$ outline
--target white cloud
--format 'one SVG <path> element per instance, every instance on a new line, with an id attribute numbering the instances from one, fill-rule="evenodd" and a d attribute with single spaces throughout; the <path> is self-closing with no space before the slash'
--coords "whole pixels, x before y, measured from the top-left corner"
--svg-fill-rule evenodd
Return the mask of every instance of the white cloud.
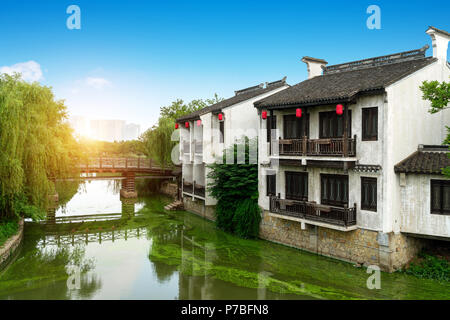
<path id="1" fill-rule="evenodd" d="M 102 78 L 88 77 L 84 80 L 87 85 L 97 89 L 100 89 L 111 85 L 111 83 L 109 80 Z"/>
<path id="2" fill-rule="evenodd" d="M 22 75 L 22 79 L 26 81 L 38 81 L 43 79 L 43 73 L 40 64 L 36 62 L 31 60 L 32 61 L 18 63 L 11 66 L 4 66 L 0 67 L 0 73 L 5 73 L 11 75 L 15 73 L 19 73 Z"/>

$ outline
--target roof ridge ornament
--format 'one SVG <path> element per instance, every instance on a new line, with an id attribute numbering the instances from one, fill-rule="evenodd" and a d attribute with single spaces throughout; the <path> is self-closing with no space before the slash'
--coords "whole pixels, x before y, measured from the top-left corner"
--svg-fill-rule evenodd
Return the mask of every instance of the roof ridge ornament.
<path id="1" fill-rule="evenodd" d="M 323 67 L 323 74 L 331 74 L 339 72 L 358 70 L 390 64 L 408 61 L 425 58 L 425 52 L 429 47 L 429 45 L 426 45 L 421 48 L 413 50 L 407 51 L 376 57 L 360 60 L 345 63 Z"/>
<path id="2" fill-rule="evenodd" d="M 264 83 L 261 83 L 258 85 L 253 86 L 238 90 L 234 91 L 236 96 L 240 94 L 257 90 L 265 88 L 264 87 Z"/>

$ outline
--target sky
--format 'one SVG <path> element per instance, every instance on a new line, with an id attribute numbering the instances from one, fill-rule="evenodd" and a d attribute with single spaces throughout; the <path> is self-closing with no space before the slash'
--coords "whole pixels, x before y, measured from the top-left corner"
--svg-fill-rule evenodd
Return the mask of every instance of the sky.
<path id="1" fill-rule="evenodd" d="M 56 98 L 65 100 L 70 115 L 84 116 L 94 119 L 119 119 L 139 124 L 144 130 L 157 122 L 160 107 L 168 105 L 176 99 L 190 100 L 211 98 L 215 93 L 224 98 L 234 95 L 234 91 L 268 81 L 274 81 L 287 76 L 287 82 L 292 85 L 307 79 L 306 65 L 300 61 L 304 55 L 327 60 L 330 65 L 419 48 L 432 42 L 425 30 L 430 25 L 450 32 L 450 1 L 440 0 L 417 1 L 413 0 L 363 1 L 352 0 L 323 1 L 233 1 L 173 1 L 29 0 L 0 0 L 0 72 L 21 71 L 26 81 L 36 81 L 53 88 Z M 367 28 L 367 20 L 373 13 L 366 13 L 369 5 L 377 5 L 380 9 L 381 29 Z M 80 29 L 68 29 L 67 20 L 72 14 L 65 12 L 71 4 L 80 7 Z M 433 54 L 430 47 L 426 55 Z"/>

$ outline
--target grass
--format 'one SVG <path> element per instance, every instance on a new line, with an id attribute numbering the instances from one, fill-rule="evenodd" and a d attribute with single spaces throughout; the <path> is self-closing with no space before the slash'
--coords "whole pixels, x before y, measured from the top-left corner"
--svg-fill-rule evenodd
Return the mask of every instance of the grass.
<path id="1" fill-rule="evenodd" d="M 2 246 L 9 238 L 17 233 L 19 228 L 19 225 L 17 221 L 9 221 L 7 222 L 0 222 L 0 246 Z"/>

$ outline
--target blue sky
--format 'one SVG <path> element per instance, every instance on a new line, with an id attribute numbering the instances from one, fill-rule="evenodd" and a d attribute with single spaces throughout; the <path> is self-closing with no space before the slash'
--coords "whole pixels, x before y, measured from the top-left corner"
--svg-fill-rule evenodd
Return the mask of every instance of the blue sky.
<path id="1" fill-rule="evenodd" d="M 424 30 L 430 25 L 450 31 L 450 2 L 442 0 L 350 1 L 260 1 L 124 1 L 0 0 L 0 27 L 1 33 L 0 68 L 31 68 L 31 78 L 53 87 L 57 97 L 65 100 L 71 114 L 88 116 L 92 118 L 121 119 L 138 123 L 145 129 L 156 122 L 161 107 L 178 98 L 186 100 L 211 97 L 216 92 L 223 97 L 230 97 L 235 90 L 267 81 L 274 81 L 286 76 L 289 84 L 294 84 L 306 79 L 306 66 L 299 60 L 306 55 L 324 59 L 333 64 L 419 48 L 432 42 Z M 77 4 L 81 10 L 81 30 L 69 30 L 66 26 L 67 6 Z M 373 4 L 381 8 L 381 30 L 371 30 L 366 27 L 367 7 Z"/>

